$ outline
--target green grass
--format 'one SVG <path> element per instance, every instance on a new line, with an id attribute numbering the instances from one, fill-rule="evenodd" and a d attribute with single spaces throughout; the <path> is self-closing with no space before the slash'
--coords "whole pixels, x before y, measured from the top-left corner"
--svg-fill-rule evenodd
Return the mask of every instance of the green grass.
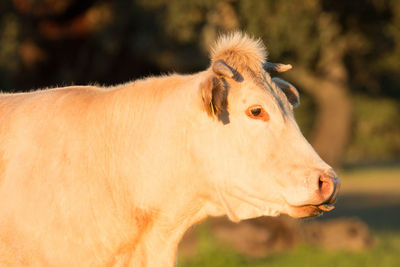
<path id="1" fill-rule="evenodd" d="M 321 217 L 325 219 L 347 216 L 353 216 L 360 217 L 368 224 L 375 239 L 374 245 L 371 249 L 359 252 L 337 251 L 325 250 L 305 244 L 299 245 L 294 249 L 286 252 L 268 255 L 262 258 L 255 259 L 247 258 L 221 243 L 208 231 L 207 224 L 200 224 L 197 238 L 198 242 L 196 254 L 189 258 L 179 258 L 178 266 L 184 267 L 211 266 L 217 267 L 221 266 L 242 267 L 246 266 L 265 267 L 277 266 L 281 267 L 290 266 L 300 267 L 305 266 L 344 266 L 374 266 L 400 266 L 400 189 L 400 167 L 388 168 L 380 168 L 354 169 L 340 172 L 344 189 L 342 201 L 334 213 Z"/>
<path id="2" fill-rule="evenodd" d="M 347 266 L 351 267 L 358 266 L 374 267 L 379 266 L 399 266 L 400 262 L 400 232 L 384 233 L 375 233 L 375 246 L 371 249 L 361 252 L 329 251 L 323 250 L 307 245 L 299 245 L 293 250 L 287 252 L 274 254 L 258 259 L 249 259 L 235 252 L 231 249 L 221 244 L 210 235 L 207 231 L 206 226 L 200 226 L 204 228 L 199 235 L 199 245 L 197 254 L 191 258 L 185 259 L 180 258 L 178 266 L 189 267 L 211 266 L 220 267 L 224 266 L 237 267 L 251 266 L 258 267 L 270 267 L 277 266 L 281 267 L 290 266 L 302 267 L 317 266 L 339 266 L 343 267 Z"/>

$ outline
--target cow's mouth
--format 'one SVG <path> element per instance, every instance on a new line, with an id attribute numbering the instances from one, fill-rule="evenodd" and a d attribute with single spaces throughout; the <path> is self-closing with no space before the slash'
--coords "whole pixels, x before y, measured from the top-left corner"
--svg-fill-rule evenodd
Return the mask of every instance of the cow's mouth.
<path id="1" fill-rule="evenodd" d="M 319 216 L 326 212 L 332 211 L 335 208 L 334 203 L 324 203 L 326 204 L 314 205 L 294 206 L 290 206 L 290 208 L 288 214 L 292 217 L 298 218 L 313 217 Z"/>
<path id="2" fill-rule="evenodd" d="M 317 206 L 320 210 L 329 212 L 330 211 L 334 209 L 336 207 L 332 204 L 334 203 L 330 204 L 324 204 Z"/>

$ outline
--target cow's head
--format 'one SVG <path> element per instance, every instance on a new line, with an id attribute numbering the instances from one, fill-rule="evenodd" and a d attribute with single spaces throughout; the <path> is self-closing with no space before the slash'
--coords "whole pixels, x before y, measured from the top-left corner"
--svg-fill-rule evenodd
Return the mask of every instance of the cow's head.
<path id="1" fill-rule="evenodd" d="M 208 188 L 207 192 L 211 192 L 207 197 L 219 211 L 227 214 L 234 221 L 265 215 L 276 215 L 283 213 L 296 217 L 315 216 L 332 209 L 341 183 L 335 173 L 317 154 L 301 133 L 294 118 L 293 110 L 299 103 L 299 94 L 294 86 L 278 78 L 271 78 L 269 73 L 284 71 L 292 67 L 288 65 L 266 63 L 266 49 L 261 42 L 238 33 L 219 38 L 212 52 L 211 65 L 204 75 L 204 80 L 200 83 L 199 92 L 202 103 L 203 115 L 194 146 L 195 156 L 197 160 L 197 166 L 202 166 L 202 176 L 206 178 Z"/>

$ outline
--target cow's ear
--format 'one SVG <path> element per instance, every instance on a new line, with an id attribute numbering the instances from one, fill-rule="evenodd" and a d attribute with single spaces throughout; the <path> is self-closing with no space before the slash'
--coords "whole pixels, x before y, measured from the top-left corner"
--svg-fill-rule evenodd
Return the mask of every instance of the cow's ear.
<path id="1" fill-rule="evenodd" d="M 210 116 L 217 117 L 225 110 L 227 109 L 227 89 L 224 84 L 224 80 L 215 76 L 216 75 L 210 75 L 200 84 L 200 88 L 202 97 L 203 104 L 206 111 Z"/>
<path id="2" fill-rule="evenodd" d="M 288 82 L 276 77 L 275 76 L 272 80 L 285 94 L 288 100 L 293 107 L 294 108 L 296 108 L 300 103 L 300 99 L 299 94 L 297 90 L 293 85 Z"/>
<path id="3" fill-rule="evenodd" d="M 235 74 L 235 73 L 234 69 L 229 66 L 228 65 L 224 60 L 215 60 L 217 61 L 213 62 L 212 67 L 211 65 L 212 70 L 217 76 L 230 78 L 234 78 Z"/>

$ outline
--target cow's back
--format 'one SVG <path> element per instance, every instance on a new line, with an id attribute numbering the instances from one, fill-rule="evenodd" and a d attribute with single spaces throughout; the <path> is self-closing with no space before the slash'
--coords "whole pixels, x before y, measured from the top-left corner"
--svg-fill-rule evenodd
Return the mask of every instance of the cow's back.
<path id="1" fill-rule="evenodd" d="M 17 106 L 20 103 L 26 98 L 26 94 L 0 94 L 0 189 L 4 176 L 5 165 L 4 158 L 5 153 L 4 149 L 4 139 L 9 127 L 8 121 L 10 121 L 10 114 L 13 108 Z"/>
<path id="2" fill-rule="evenodd" d="M 84 87 L 63 88 L 47 90 L 41 90 L 28 93 L 6 94 L 0 94 L 0 187 L 2 179 L 4 179 L 4 171 L 6 167 L 6 154 L 10 157 L 15 150 L 22 146 L 23 138 L 28 144 L 38 140 L 28 140 L 37 132 L 47 132 L 51 133 L 52 129 L 47 126 L 60 122 L 64 119 L 67 119 L 68 113 L 81 111 L 83 106 L 87 106 L 88 99 L 92 99 L 94 93 L 90 91 L 98 92 L 89 87 L 83 90 Z M 74 117 L 79 118 L 79 116 Z"/>

